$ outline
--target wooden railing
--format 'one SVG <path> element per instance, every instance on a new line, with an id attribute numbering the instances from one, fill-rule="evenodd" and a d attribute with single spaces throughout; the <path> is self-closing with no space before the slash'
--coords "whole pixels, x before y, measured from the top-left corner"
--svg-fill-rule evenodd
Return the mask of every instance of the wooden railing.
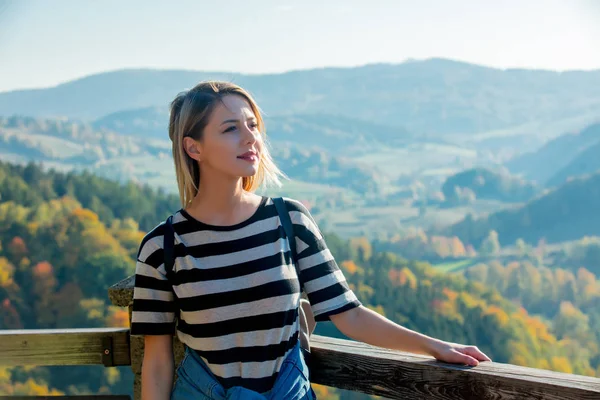
<path id="1" fill-rule="evenodd" d="M 314 383 L 396 399 L 571 399 L 575 400 L 600 399 L 600 379 L 491 362 L 483 363 L 476 367 L 466 367 L 438 362 L 428 357 L 383 349 L 352 341 L 314 335 L 311 342 L 311 372 Z M 42 330 L 0 330 L 0 365 L 36 365 L 40 366 L 61 365 L 91 365 L 120 366 L 133 364 L 129 344 L 129 330 L 120 328 L 98 329 Z"/>
<path id="2" fill-rule="evenodd" d="M 370 346 L 362 343 L 314 335 L 311 339 L 311 374 L 313 383 L 395 399 L 535 399 L 600 400 L 600 379 L 596 378 L 491 362 L 480 363 L 476 368 L 443 363 L 428 357 Z M 134 388 L 135 397 L 139 399 L 139 379 L 143 354 L 143 344 L 140 338 L 129 335 L 129 330 L 122 328 L 46 330 L 10 330 L 0 331 L 0 365 L 75 365 L 98 364 L 108 366 L 131 365 L 135 375 Z M 110 288 L 110 297 L 115 305 L 131 306 L 132 277 Z M 174 344 L 176 363 L 181 359 L 182 351 L 181 343 Z"/>

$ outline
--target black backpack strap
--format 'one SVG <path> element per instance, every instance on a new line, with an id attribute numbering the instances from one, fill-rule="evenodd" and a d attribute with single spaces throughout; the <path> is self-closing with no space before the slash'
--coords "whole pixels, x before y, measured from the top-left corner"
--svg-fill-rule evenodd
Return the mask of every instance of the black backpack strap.
<path id="1" fill-rule="evenodd" d="M 275 205 L 282 225 L 286 236 L 288 239 L 292 255 L 292 261 L 295 267 L 298 279 L 301 287 L 301 291 L 303 291 L 304 287 L 300 278 L 300 274 L 299 265 L 297 259 L 297 253 L 295 236 L 292 222 L 283 198 L 273 198 L 273 200 Z M 307 319 L 308 317 L 305 312 L 304 308 L 301 304 L 299 308 L 300 322 L 300 327 L 299 338 L 302 348 L 302 353 L 310 370 L 310 340 L 311 332 L 309 330 Z M 302 297 L 307 295 L 305 291 Z"/>
<path id="2" fill-rule="evenodd" d="M 174 239 L 175 233 L 174 228 L 172 223 L 173 215 L 172 215 L 167 218 L 165 223 L 164 234 L 164 242 L 163 246 L 164 258 L 164 265 L 167 279 L 172 285 L 174 281 L 173 280 L 174 271 L 173 270 L 175 262 L 174 245 Z M 180 318 L 180 310 L 179 305 L 177 305 L 176 318 L 178 321 Z M 178 304 L 178 298 L 173 290 L 174 299 L 176 304 Z"/>
<path id="3" fill-rule="evenodd" d="M 274 203 L 278 213 L 280 220 L 289 243 L 292 255 L 292 260 L 295 267 L 298 278 L 300 281 L 300 273 L 298 264 L 297 259 L 296 242 L 294 232 L 293 225 L 286 206 L 282 197 L 273 198 Z"/>
<path id="4" fill-rule="evenodd" d="M 174 263 L 175 262 L 174 247 L 174 238 L 175 234 L 174 229 L 172 224 L 173 214 L 167 218 L 165 223 L 164 236 L 164 265 L 167 278 L 170 280 L 172 279 Z"/>

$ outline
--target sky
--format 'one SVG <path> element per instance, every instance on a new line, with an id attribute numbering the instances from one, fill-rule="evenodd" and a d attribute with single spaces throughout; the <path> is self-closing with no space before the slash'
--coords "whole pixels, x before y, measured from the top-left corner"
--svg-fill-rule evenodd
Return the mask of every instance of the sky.
<path id="1" fill-rule="evenodd" d="M 178 69 L 251 73 L 274 73 L 324 67 L 349 67 L 375 63 L 400 63 L 408 59 L 446 58 L 500 68 L 528 68 L 557 70 L 600 69 L 600 0 L 387 0 L 300 0 L 157 1 L 153 0 L 0 0 L 0 92 L 25 88 L 48 87 L 92 74 L 126 68 Z"/>

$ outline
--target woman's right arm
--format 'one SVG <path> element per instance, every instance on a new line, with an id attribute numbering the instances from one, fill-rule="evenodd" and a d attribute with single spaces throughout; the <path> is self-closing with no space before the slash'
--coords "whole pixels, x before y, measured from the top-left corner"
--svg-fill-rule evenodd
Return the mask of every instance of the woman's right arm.
<path id="1" fill-rule="evenodd" d="M 172 390 L 174 374 L 173 339 L 173 335 L 146 335 L 144 341 L 144 353 L 142 367 L 141 390 L 141 400 L 169 400 Z"/>

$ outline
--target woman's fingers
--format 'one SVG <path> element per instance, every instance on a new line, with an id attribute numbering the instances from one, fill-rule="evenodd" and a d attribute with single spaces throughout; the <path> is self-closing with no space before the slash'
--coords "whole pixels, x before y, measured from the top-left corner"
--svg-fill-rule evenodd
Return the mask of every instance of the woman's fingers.
<path id="1" fill-rule="evenodd" d="M 457 352 L 457 362 L 471 366 L 476 366 L 479 364 L 478 360 L 471 356 L 466 354 L 460 353 Z"/>
<path id="2" fill-rule="evenodd" d="M 466 354 L 472 357 L 477 360 L 482 361 L 491 361 L 491 359 L 477 348 L 476 346 L 469 346 L 465 348 L 465 354 Z"/>

